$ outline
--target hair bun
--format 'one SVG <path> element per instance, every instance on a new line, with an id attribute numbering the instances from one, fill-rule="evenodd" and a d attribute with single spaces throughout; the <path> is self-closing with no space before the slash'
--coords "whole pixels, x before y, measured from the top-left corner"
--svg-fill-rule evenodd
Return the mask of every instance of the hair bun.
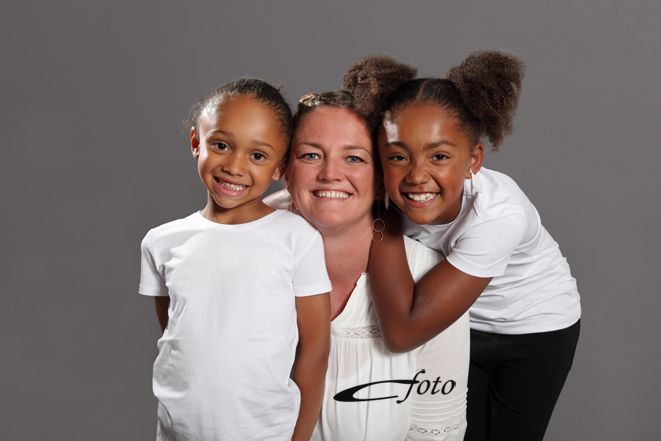
<path id="1" fill-rule="evenodd" d="M 473 53 L 458 66 L 452 68 L 449 72 L 447 77 L 457 88 L 466 107 L 481 122 L 482 130 L 488 137 L 493 146 L 497 147 L 512 129 L 512 121 L 521 90 L 521 85 L 524 75 L 524 65 L 518 58 L 512 55 L 496 51 L 479 51 Z"/>
<path id="2" fill-rule="evenodd" d="M 387 97 L 400 86 L 415 77 L 417 72 L 415 68 L 399 62 L 389 56 L 369 56 L 360 59 L 351 65 L 343 77 L 342 88 L 350 93 L 354 98 L 358 111 L 369 121 L 374 121 L 380 118 L 380 112 Z"/>

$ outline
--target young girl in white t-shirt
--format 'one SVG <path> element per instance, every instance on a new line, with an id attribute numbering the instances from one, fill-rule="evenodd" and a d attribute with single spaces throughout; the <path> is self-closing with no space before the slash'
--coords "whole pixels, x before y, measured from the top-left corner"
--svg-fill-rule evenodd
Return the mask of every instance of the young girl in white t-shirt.
<path id="1" fill-rule="evenodd" d="M 155 297 L 158 317 L 164 332 L 158 343 L 158 353 L 153 372 L 153 389 L 158 402 L 157 440 L 308 440 L 320 410 L 329 346 L 330 308 L 328 294 L 331 288 L 325 266 L 322 240 L 318 232 L 299 216 L 266 206 L 261 200 L 272 179 L 278 179 L 282 173 L 292 130 L 291 111 L 279 91 L 261 79 L 240 79 L 217 88 L 192 109 L 190 123 L 190 147 L 207 194 L 207 203 L 201 211 L 150 230 L 142 241 L 142 264 L 139 293 Z"/>
<path id="2" fill-rule="evenodd" d="M 557 244 L 542 225 L 536 209 L 511 177 L 482 167 L 485 137 L 496 151 L 511 128 L 523 76 L 523 65 L 516 57 L 496 52 L 477 52 L 449 72 L 447 78 L 418 78 L 384 75 L 364 61 L 354 65 L 366 93 L 372 93 L 377 107 L 381 87 L 396 91 L 385 98 L 378 141 L 387 200 L 405 215 L 404 233 L 441 253 L 446 258 L 414 286 L 408 268 L 397 216 L 386 220 L 388 227 L 383 241 L 372 245 L 369 268 L 377 311 L 387 344 L 393 351 L 406 351 L 423 343 L 450 325 L 469 308 L 471 325 L 471 364 L 468 386 L 468 426 L 465 440 L 541 440 L 571 365 L 579 333 L 580 301 L 575 282 Z"/>

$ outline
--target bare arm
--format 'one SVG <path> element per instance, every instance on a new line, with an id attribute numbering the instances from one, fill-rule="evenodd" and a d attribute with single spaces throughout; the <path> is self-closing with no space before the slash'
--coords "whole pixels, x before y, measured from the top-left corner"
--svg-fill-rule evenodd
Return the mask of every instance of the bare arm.
<path id="1" fill-rule="evenodd" d="M 390 215 L 387 221 L 388 228 L 382 242 L 372 243 L 368 268 L 374 303 L 388 348 L 395 352 L 406 352 L 426 342 L 445 329 L 464 314 L 492 279 L 471 276 L 457 269 L 446 261 L 441 262 L 433 268 L 415 285 L 409 269 L 401 229 L 401 221 Z"/>
<path id="2" fill-rule="evenodd" d="M 299 340 L 296 357 L 292 371 L 292 378 L 299 387 L 301 396 L 300 409 L 292 438 L 293 441 L 308 441 L 311 435 L 320 412 L 324 393 L 324 385 L 330 347 L 330 302 L 328 293 L 312 296 L 296 298 L 296 305 L 298 320 Z"/>
<path id="3" fill-rule="evenodd" d="M 154 296 L 155 302 L 156 314 L 162 331 L 163 333 L 168 323 L 168 312 L 170 301 L 169 296 Z"/>

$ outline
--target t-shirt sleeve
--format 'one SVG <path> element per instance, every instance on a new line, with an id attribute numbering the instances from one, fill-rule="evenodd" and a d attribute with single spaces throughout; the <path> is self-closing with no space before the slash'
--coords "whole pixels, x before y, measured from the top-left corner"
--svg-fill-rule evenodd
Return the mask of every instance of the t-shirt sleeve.
<path id="1" fill-rule="evenodd" d="M 321 235 L 315 230 L 302 242 L 296 251 L 293 283 L 295 296 L 307 296 L 330 292 L 331 288 L 331 284 L 326 269 L 324 251 Z"/>
<path id="2" fill-rule="evenodd" d="M 159 272 L 155 260 L 152 246 L 150 233 L 147 233 L 141 244 L 141 268 L 139 288 L 138 292 L 143 295 L 150 296 L 167 296 L 168 292 L 167 288 L 160 273 Z"/>
<path id="3" fill-rule="evenodd" d="M 449 263 L 464 273 L 478 277 L 493 277 L 503 275 L 515 247 L 519 245 L 523 239 L 527 226 L 525 214 L 521 211 L 514 210 L 497 218 L 486 220 L 470 227 L 458 237 L 454 245 L 446 258 Z"/>

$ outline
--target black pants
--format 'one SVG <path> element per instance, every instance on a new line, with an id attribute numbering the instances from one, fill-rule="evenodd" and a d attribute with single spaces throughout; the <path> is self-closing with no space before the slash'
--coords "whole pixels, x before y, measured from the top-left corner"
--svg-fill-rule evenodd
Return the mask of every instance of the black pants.
<path id="1" fill-rule="evenodd" d="M 548 332 L 518 335 L 495 334 L 471 330 L 471 359 L 468 383 L 468 405 L 467 410 L 468 426 L 464 441 L 531 441 L 542 440 L 555 405 L 571 366 L 580 330 L 580 319 L 576 324 L 564 329 Z"/>

